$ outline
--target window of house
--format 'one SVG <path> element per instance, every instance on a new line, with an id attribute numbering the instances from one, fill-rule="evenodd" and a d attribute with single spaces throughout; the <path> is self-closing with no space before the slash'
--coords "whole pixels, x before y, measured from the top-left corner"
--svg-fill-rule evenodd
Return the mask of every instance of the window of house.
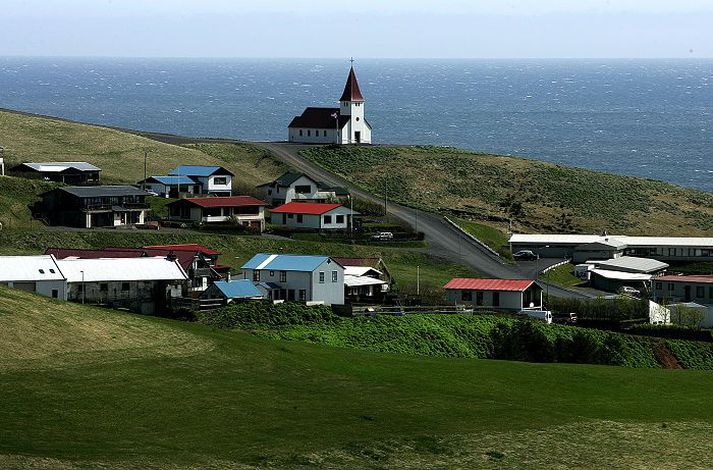
<path id="1" fill-rule="evenodd" d="M 344 222 L 345 216 L 343 215 L 336 215 L 336 223 L 339 224 L 343 224 Z"/>
<path id="2" fill-rule="evenodd" d="M 493 292 L 492 297 L 492 304 L 494 307 L 498 307 L 500 304 L 500 292 Z"/>
<path id="3" fill-rule="evenodd" d="M 709 298 L 712 299 L 713 299 L 713 286 L 709 287 Z"/>
<path id="4" fill-rule="evenodd" d="M 312 188 L 311 185 L 296 185 L 295 188 L 295 192 L 298 194 L 308 194 L 312 192 Z"/>
<path id="5" fill-rule="evenodd" d="M 325 272 L 321 271 L 319 273 L 319 282 L 320 284 L 324 284 L 325 282 Z"/>
<path id="6" fill-rule="evenodd" d="M 297 223 L 303 223 L 303 215 L 301 214 L 297 214 Z"/>
<path id="7" fill-rule="evenodd" d="M 290 213 L 288 214 L 287 215 L 288 219 L 292 219 L 294 218 L 294 214 Z"/>
<path id="8" fill-rule="evenodd" d="M 100 291 L 101 292 L 107 292 L 108 290 L 108 284 L 106 283 L 102 283 L 99 285 Z"/>
<path id="9" fill-rule="evenodd" d="M 674 289 L 674 284 L 672 283 L 668 283 L 667 286 L 668 291 L 673 291 Z"/>
<path id="10" fill-rule="evenodd" d="M 130 289 L 130 283 L 128 282 L 123 282 L 121 286 L 121 290 L 124 291 L 129 291 Z"/>
<path id="11" fill-rule="evenodd" d="M 327 137 L 327 132 L 325 129 L 323 132 L 323 136 L 326 137 Z"/>
<path id="12" fill-rule="evenodd" d="M 306 290 L 304 289 L 300 289 L 299 292 L 299 301 L 306 301 Z"/>
<path id="13" fill-rule="evenodd" d="M 484 301 L 484 297 L 483 292 L 479 291 L 477 292 L 476 293 L 476 304 L 480 306 L 481 305 L 483 305 Z"/>
<path id="14" fill-rule="evenodd" d="M 330 215 L 325 215 L 324 218 L 324 223 L 327 224 L 331 224 L 332 222 L 332 216 Z"/>
<path id="15" fill-rule="evenodd" d="M 274 271 L 270 270 L 272 271 L 269 271 L 269 273 L 270 277 L 274 277 Z"/>
<path id="16" fill-rule="evenodd" d="M 279 278 L 280 282 L 286 282 L 287 280 L 287 272 L 285 271 L 280 271 L 280 273 Z"/>
<path id="17" fill-rule="evenodd" d="M 55 271 L 55 270 L 51 268 L 49 269 L 50 273 L 53 273 L 54 275 Z"/>
<path id="18" fill-rule="evenodd" d="M 39 269 L 39 273 L 41 274 L 45 274 L 45 273 L 44 269 Z"/>
<path id="19" fill-rule="evenodd" d="M 307 136 L 311 136 L 311 130 L 307 130 Z"/>
<path id="20" fill-rule="evenodd" d="M 338 271 L 332 271 L 332 283 L 334 283 L 338 282 Z"/>
<path id="21" fill-rule="evenodd" d="M 656 285 L 656 289 L 661 290 L 662 288 L 662 284 L 661 282 L 657 282 Z"/>
<path id="22" fill-rule="evenodd" d="M 215 177 L 214 180 L 214 184 L 219 185 L 226 185 L 227 183 L 227 177 Z"/>
<path id="23" fill-rule="evenodd" d="M 256 282 L 260 282 L 260 271 L 258 270 L 254 270 L 253 273 L 253 281 Z"/>
<path id="24" fill-rule="evenodd" d="M 461 299 L 462 301 L 471 302 L 472 300 L 472 291 L 467 290 L 463 290 L 462 292 L 461 290 Z"/>
<path id="25" fill-rule="evenodd" d="M 299 136 L 303 136 L 303 131 L 301 128 L 299 131 Z"/>
<path id="26" fill-rule="evenodd" d="M 702 286 L 697 286 L 696 289 L 696 297 L 700 298 L 704 298 L 705 294 L 705 288 Z"/>

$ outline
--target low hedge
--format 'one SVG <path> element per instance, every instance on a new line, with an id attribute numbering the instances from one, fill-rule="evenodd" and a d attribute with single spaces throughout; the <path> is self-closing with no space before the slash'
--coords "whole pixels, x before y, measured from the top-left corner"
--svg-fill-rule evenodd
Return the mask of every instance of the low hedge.
<path id="1" fill-rule="evenodd" d="M 698 329 L 676 325 L 662 325 L 642 324 L 633 327 L 627 331 L 632 334 L 657 337 L 671 339 L 676 339 L 698 341 L 713 342 L 713 331 L 706 329 Z"/>
<path id="2" fill-rule="evenodd" d="M 201 312 L 196 312 L 196 321 L 218 328 L 270 328 L 283 326 L 315 323 L 328 324 L 340 319 L 333 314 L 331 307 L 324 306 L 307 306 L 303 304 L 291 302 L 276 304 L 269 302 L 247 302 L 234 304 L 216 310 Z"/>

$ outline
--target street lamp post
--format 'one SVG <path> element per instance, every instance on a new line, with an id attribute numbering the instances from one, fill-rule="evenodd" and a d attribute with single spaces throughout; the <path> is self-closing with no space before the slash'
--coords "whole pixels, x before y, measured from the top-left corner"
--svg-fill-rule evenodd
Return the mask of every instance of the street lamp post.
<path id="1" fill-rule="evenodd" d="M 85 304 L 86 296 L 85 276 L 85 274 L 84 270 L 80 270 L 82 282 L 81 280 L 82 292 L 82 304 Z"/>

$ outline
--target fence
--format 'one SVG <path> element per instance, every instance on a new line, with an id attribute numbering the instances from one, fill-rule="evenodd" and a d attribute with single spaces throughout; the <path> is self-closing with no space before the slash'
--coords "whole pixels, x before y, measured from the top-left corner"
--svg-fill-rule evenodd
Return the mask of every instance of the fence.
<path id="1" fill-rule="evenodd" d="M 205 299 L 183 298 L 172 298 L 170 307 L 174 311 L 184 309 L 192 311 L 206 311 L 220 308 L 226 305 L 225 301 L 221 299 Z"/>

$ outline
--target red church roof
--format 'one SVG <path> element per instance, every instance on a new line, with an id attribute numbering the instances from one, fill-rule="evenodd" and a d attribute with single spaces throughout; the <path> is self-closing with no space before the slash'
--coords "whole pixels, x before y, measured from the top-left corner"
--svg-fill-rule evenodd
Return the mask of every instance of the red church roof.
<path id="1" fill-rule="evenodd" d="M 351 67 L 343 93 L 339 101 L 356 101 L 363 102 L 364 100 L 363 96 L 360 90 L 356 75 L 353 67 Z"/>
<path id="2" fill-rule="evenodd" d="M 295 202 L 290 202 L 271 210 L 272 213 L 292 213 L 296 214 L 319 215 L 323 214 L 342 206 L 341 204 L 329 203 L 317 203 Z"/>
<path id="3" fill-rule="evenodd" d="M 533 280 L 523 279 L 484 279 L 462 278 L 454 278 L 445 285 L 443 289 L 466 290 L 499 291 L 505 291 L 522 292 L 528 289 L 534 282 Z"/>

